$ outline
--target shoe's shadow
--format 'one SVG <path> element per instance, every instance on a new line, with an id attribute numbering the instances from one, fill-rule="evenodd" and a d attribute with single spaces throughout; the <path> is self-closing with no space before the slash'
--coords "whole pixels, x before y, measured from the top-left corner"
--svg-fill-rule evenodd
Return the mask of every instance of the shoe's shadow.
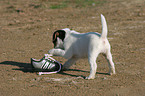
<path id="1" fill-rule="evenodd" d="M 30 63 L 25 63 L 12 61 L 3 61 L 5 62 L 0 62 L 1 66 L 3 63 L 3 65 L 7 65 L 18 66 L 20 68 L 15 68 L 11 70 L 19 70 L 25 72 L 25 73 L 28 72 L 32 73 L 33 71 Z"/>

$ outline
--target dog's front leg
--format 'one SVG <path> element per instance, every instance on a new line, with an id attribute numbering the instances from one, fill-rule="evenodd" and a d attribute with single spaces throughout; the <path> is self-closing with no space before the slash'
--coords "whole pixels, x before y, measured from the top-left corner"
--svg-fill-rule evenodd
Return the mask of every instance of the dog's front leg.
<path id="1" fill-rule="evenodd" d="M 96 71 L 97 69 L 97 65 L 96 60 L 99 54 L 99 52 L 95 50 L 89 50 L 88 59 L 88 61 L 90 65 L 90 75 L 84 79 L 94 79 L 95 77 Z"/>
<path id="2" fill-rule="evenodd" d="M 69 59 L 68 58 L 68 62 L 67 60 L 63 66 L 63 70 L 69 69 L 69 67 L 73 65 L 78 59 L 78 58 L 73 57 Z"/>
<path id="3" fill-rule="evenodd" d="M 84 79 L 94 79 L 95 77 L 97 67 L 96 60 L 97 59 L 91 59 L 93 60 L 89 59 L 90 69 L 90 75 Z"/>
<path id="4" fill-rule="evenodd" d="M 48 53 L 54 56 L 59 56 L 64 57 L 65 51 L 66 50 L 58 49 L 54 49 L 56 48 L 49 50 Z"/>

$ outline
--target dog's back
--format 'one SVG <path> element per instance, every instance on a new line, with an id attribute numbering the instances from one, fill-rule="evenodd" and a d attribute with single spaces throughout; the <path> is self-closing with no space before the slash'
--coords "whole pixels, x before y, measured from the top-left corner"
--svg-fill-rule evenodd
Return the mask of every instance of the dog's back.
<path id="1" fill-rule="evenodd" d="M 107 26 L 105 18 L 101 13 L 102 29 L 102 34 L 96 32 L 80 33 L 73 30 L 68 32 L 70 32 L 69 38 L 67 38 L 66 37 L 65 42 L 67 42 L 69 43 L 66 43 L 65 48 L 66 46 L 66 49 L 68 49 L 67 47 L 69 46 L 70 50 L 68 51 L 72 50 L 71 51 L 73 54 L 73 56 L 80 58 L 88 57 L 88 51 L 94 49 L 96 49 L 100 51 L 100 53 L 102 52 L 104 53 L 106 49 L 103 48 L 105 48 L 104 46 L 108 47 L 106 48 L 110 47 L 110 45 L 107 39 Z M 70 44 L 71 44 L 70 47 L 69 44 Z"/>

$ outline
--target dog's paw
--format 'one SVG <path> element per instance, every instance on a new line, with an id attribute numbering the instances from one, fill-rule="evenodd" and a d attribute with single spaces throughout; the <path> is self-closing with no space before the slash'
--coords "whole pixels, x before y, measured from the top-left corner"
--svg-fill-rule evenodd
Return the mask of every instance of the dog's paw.
<path id="1" fill-rule="evenodd" d="M 54 50 L 52 49 L 48 51 L 48 54 L 53 54 L 54 52 Z"/>
<path id="2" fill-rule="evenodd" d="M 88 80 L 93 79 L 96 77 L 94 76 L 87 76 L 89 77 L 84 78 Z"/>
<path id="3" fill-rule="evenodd" d="M 70 68 L 68 68 L 63 65 L 62 70 L 64 71 L 66 71 Z"/>
<path id="4" fill-rule="evenodd" d="M 113 75 L 117 73 L 114 72 L 108 72 L 109 75 Z"/>

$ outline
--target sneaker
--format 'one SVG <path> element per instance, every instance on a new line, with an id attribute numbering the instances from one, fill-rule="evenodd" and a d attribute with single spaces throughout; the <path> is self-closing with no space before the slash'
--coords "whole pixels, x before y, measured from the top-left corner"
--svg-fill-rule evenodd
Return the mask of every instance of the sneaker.
<path id="1" fill-rule="evenodd" d="M 42 59 L 36 60 L 38 59 L 31 58 L 31 62 L 32 68 L 36 71 L 42 71 L 47 73 L 45 74 L 49 74 L 56 73 L 60 72 L 62 68 L 62 64 L 57 61 L 51 57 L 50 56 L 52 55 L 45 54 L 45 55 Z M 44 74 L 43 72 L 42 74 Z"/>

